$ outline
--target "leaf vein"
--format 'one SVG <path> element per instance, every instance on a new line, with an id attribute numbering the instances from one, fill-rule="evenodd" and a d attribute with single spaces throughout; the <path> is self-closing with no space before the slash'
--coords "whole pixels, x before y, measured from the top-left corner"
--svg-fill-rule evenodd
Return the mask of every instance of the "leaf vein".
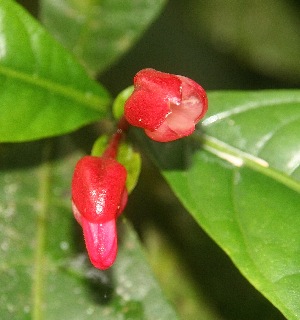
<path id="1" fill-rule="evenodd" d="M 230 116 L 243 113 L 257 109 L 267 107 L 274 105 L 281 105 L 284 103 L 294 103 L 299 102 L 300 104 L 300 99 L 297 98 L 299 97 L 286 97 L 280 99 L 276 98 L 268 100 L 262 101 L 253 101 L 236 106 L 233 108 L 229 110 L 223 111 L 215 114 L 205 119 L 202 123 L 203 126 L 207 127 L 227 118 L 232 117 Z"/>
<path id="2" fill-rule="evenodd" d="M 300 183 L 289 176 L 283 172 L 278 171 L 270 167 L 268 163 L 264 160 L 242 151 L 227 144 L 211 136 L 205 135 L 203 139 L 203 148 L 208 151 L 212 153 L 229 162 L 237 167 L 244 165 L 273 179 L 285 185 L 296 192 L 300 193 Z"/>
<path id="3" fill-rule="evenodd" d="M 270 131 L 259 140 L 258 140 L 256 144 L 257 150 L 257 155 L 258 155 L 263 152 L 264 149 L 269 142 L 273 139 L 274 135 L 278 133 L 278 132 L 286 127 L 291 125 L 291 124 L 300 120 L 300 114 L 299 117 L 298 117 L 291 119 L 290 119 L 286 122 L 279 124 L 277 127 Z"/>
<path id="4" fill-rule="evenodd" d="M 32 74 L 28 74 L 24 72 L 14 70 L 8 67 L 0 65 L 0 74 L 1 74 L 8 79 L 11 78 L 22 82 L 28 84 L 38 87 L 51 93 L 55 93 L 68 99 L 73 100 L 87 106 L 87 107 L 95 109 L 99 111 L 99 106 L 105 106 L 109 103 L 109 98 L 102 98 L 90 92 L 82 92 L 69 86 L 60 84 L 41 77 L 37 75 Z"/>
<path id="5" fill-rule="evenodd" d="M 51 146 L 49 142 L 44 148 L 44 163 L 41 167 L 40 174 L 39 192 L 40 210 L 37 215 L 36 245 L 36 248 L 34 260 L 34 269 L 32 291 L 33 306 L 32 311 L 32 320 L 38 320 L 43 318 L 42 315 L 43 295 L 45 276 L 44 271 L 46 236 L 47 231 L 46 229 L 47 217 L 49 209 L 49 203 L 50 175 L 51 167 L 48 161 L 50 156 Z"/>

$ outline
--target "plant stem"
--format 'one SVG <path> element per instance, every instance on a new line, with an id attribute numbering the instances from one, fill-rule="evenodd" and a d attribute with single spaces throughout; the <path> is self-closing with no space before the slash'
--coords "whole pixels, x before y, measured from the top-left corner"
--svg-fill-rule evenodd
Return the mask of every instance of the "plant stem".
<path id="1" fill-rule="evenodd" d="M 119 120 L 116 132 L 113 135 L 110 141 L 108 146 L 104 152 L 102 156 L 103 157 L 112 158 L 116 158 L 118 149 L 119 143 L 122 138 L 127 131 L 129 127 L 129 123 L 127 121 L 124 116 Z"/>

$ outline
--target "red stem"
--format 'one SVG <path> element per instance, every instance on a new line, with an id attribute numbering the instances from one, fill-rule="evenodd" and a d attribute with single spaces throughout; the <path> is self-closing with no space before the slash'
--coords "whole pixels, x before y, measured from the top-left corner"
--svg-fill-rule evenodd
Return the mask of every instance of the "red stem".
<path id="1" fill-rule="evenodd" d="M 115 132 L 111 138 L 108 146 L 102 156 L 103 157 L 112 158 L 116 158 L 118 149 L 119 143 L 124 134 L 128 129 L 129 128 L 129 124 L 125 118 L 124 116 L 119 120 L 118 124 L 116 132 Z"/>

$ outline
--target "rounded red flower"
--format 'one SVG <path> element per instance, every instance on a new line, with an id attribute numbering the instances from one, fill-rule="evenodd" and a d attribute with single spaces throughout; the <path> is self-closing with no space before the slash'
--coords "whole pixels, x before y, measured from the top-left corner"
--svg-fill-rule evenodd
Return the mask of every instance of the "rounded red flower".
<path id="1" fill-rule="evenodd" d="M 198 84 L 187 77 L 160 72 L 153 69 L 143 69 L 136 74 L 134 78 L 134 90 L 132 94 L 125 103 L 125 116 L 128 122 L 133 125 L 145 129 L 145 133 L 152 139 L 161 142 L 166 142 L 178 139 L 189 135 L 195 130 L 195 126 L 205 114 L 208 107 L 207 96 L 205 90 Z"/>

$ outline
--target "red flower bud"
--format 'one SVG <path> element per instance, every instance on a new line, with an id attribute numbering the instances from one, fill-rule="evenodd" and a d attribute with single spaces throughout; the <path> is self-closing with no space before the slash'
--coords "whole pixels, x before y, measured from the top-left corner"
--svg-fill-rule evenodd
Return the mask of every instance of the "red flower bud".
<path id="1" fill-rule="evenodd" d="M 101 269 L 105 269 L 111 266 L 116 258 L 117 246 L 116 219 L 122 212 L 125 207 L 127 200 L 127 191 L 125 186 L 127 173 L 125 167 L 119 163 L 113 158 L 105 157 L 86 156 L 79 160 L 75 168 L 72 183 L 72 200 L 73 212 L 76 219 L 82 227 L 85 239 L 87 249 L 90 259 L 94 266 Z"/>
<path id="2" fill-rule="evenodd" d="M 134 91 L 125 104 L 125 116 L 128 122 L 133 125 L 145 129 L 145 133 L 152 139 L 161 142 L 166 142 L 175 140 L 189 135 L 195 130 L 195 126 L 200 119 L 205 115 L 208 107 L 206 94 L 203 88 L 191 79 L 181 76 L 160 72 L 153 69 L 143 69 L 134 76 Z"/>
<path id="3" fill-rule="evenodd" d="M 80 213 L 82 215 L 91 222 L 103 223 L 116 218 L 117 215 L 121 208 L 120 207 L 124 193 L 126 193 L 125 185 L 127 173 L 125 167 L 112 158 L 90 156 L 86 156 L 79 160 L 75 168 L 72 183 L 72 199 L 74 204 Z"/>

